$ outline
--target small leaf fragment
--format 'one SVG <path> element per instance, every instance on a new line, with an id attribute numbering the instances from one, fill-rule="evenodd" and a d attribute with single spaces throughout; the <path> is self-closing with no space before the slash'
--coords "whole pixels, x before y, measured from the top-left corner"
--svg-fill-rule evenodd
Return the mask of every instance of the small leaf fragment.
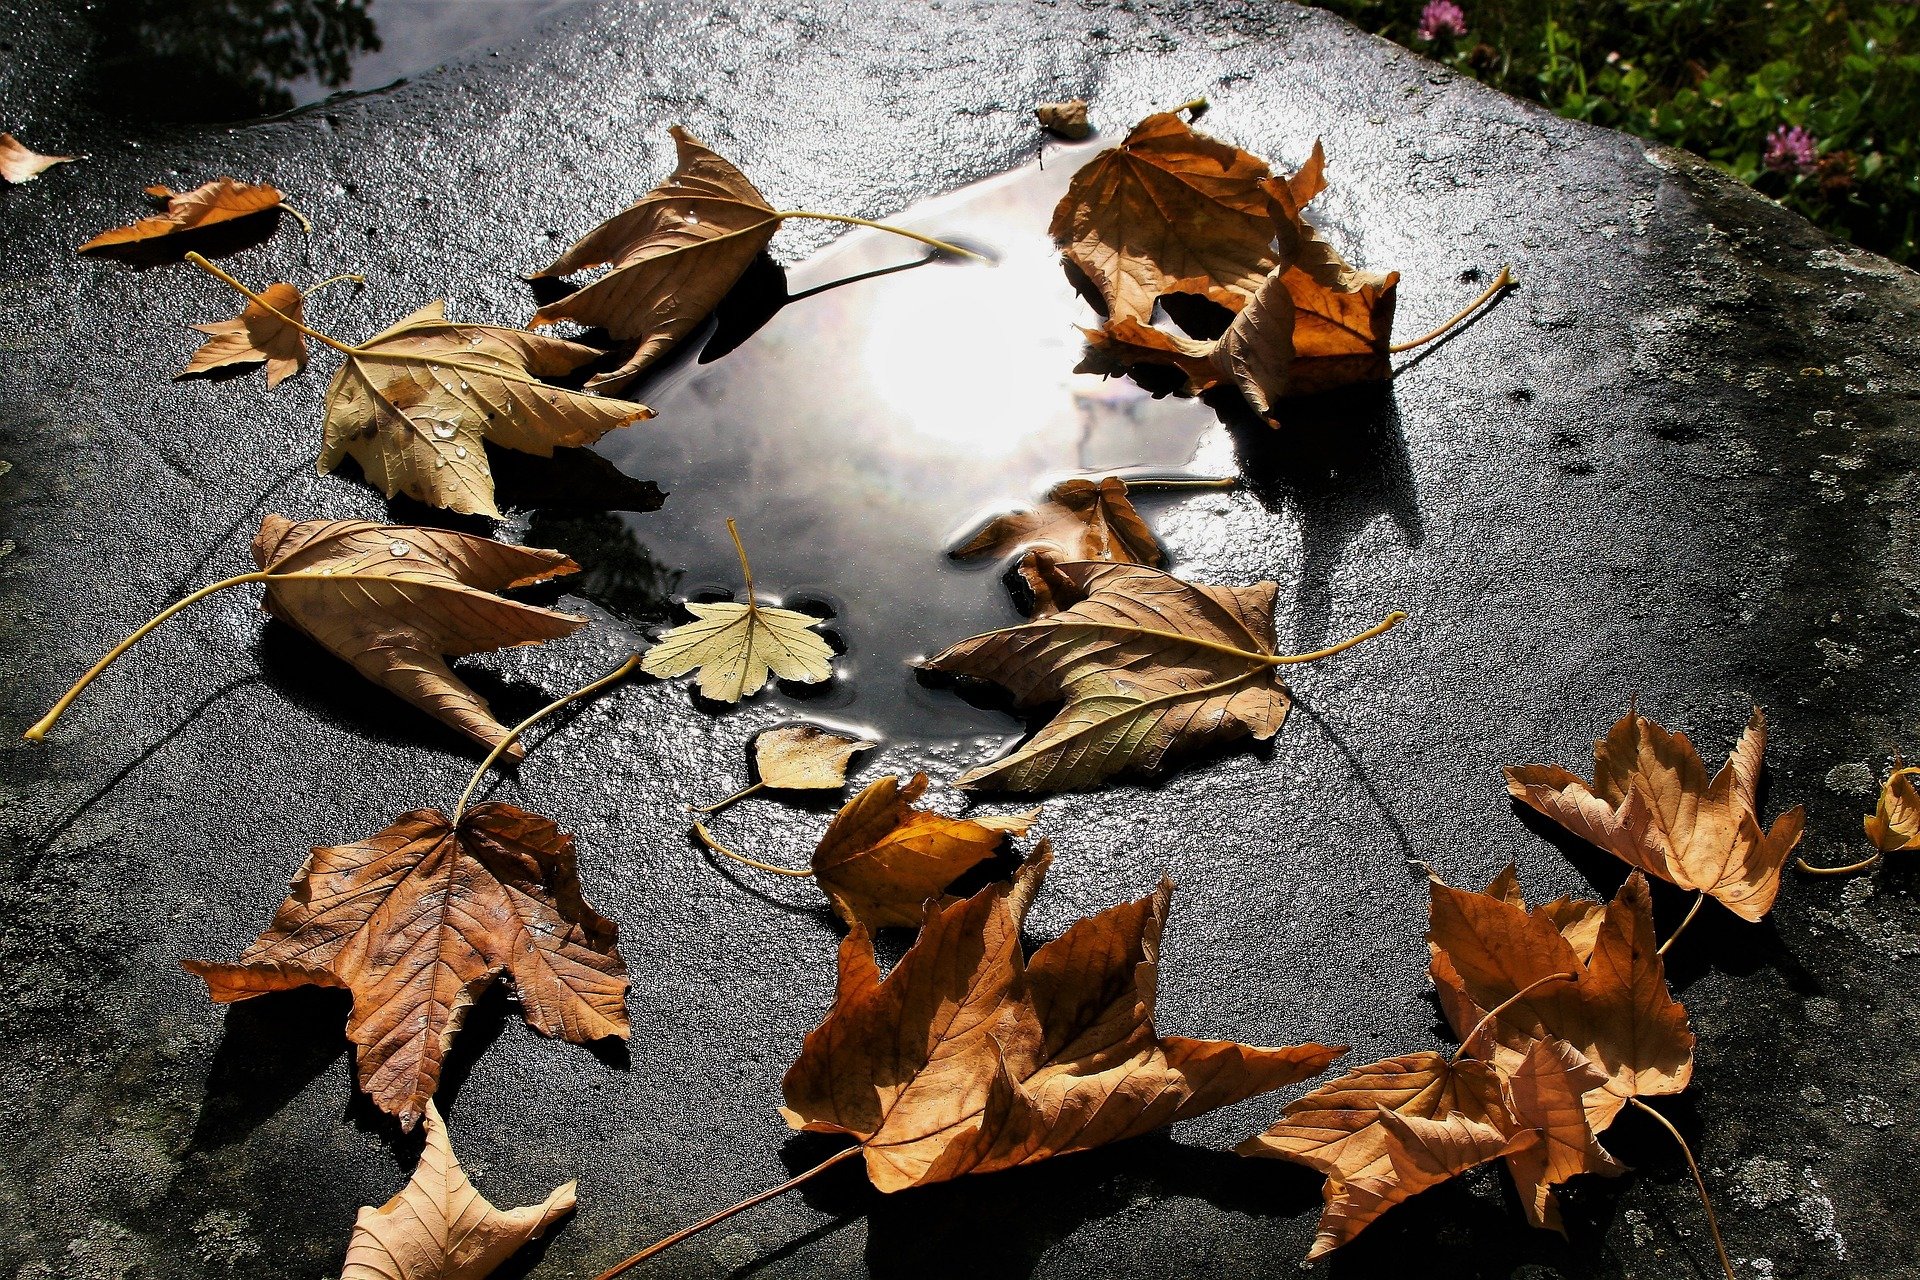
<path id="1" fill-rule="evenodd" d="M 147 188 L 147 194 L 167 202 L 165 213 L 143 218 L 127 226 L 106 230 L 79 247 L 81 252 L 100 251 L 184 233 L 266 213 L 284 207 L 280 190 L 270 185 L 240 183 L 230 177 L 222 177 L 187 192 L 176 192 L 162 184 Z"/>
<path id="2" fill-rule="evenodd" d="M 1075 98 L 1064 101 L 1041 103 L 1035 107 L 1035 116 L 1041 128 L 1063 139 L 1075 141 L 1086 139 L 1092 133 L 1088 118 L 1088 104 L 1084 99 Z"/>
<path id="3" fill-rule="evenodd" d="M 1023 837 L 1039 815 L 1039 808 L 1018 815 L 959 818 L 912 807 L 928 786 L 927 774 L 918 773 L 903 787 L 896 776 L 880 777 L 836 813 L 810 861 L 816 879 L 844 920 L 870 928 L 919 926 L 926 904 L 971 869 L 997 854 L 1010 838 Z"/>
<path id="4" fill-rule="evenodd" d="M 358 1079 L 374 1102 L 409 1128 L 428 1110 L 445 1057 L 475 997 L 501 977 L 511 982 L 527 1022 L 542 1033 L 580 1044 L 630 1034 L 625 1002 L 628 984 L 613 922 L 599 915 L 582 897 L 573 840 L 546 818 L 503 803 L 474 806 L 457 827 L 438 809 L 406 813 L 362 842 L 314 849 L 267 929 L 231 964 L 186 960 L 183 966 L 206 980 L 211 998 L 222 1004 L 306 985 L 346 988 L 354 998 L 346 1033 L 357 1047 Z"/>
<path id="5" fill-rule="evenodd" d="M 266 305 L 250 301 L 235 319 L 190 326 L 212 337 L 193 353 L 188 365 L 174 376 L 178 378 L 240 364 L 265 362 L 269 388 L 304 368 L 308 355 L 303 333 L 280 317 L 299 323 L 302 319 L 302 293 L 289 283 L 273 283 L 260 292 Z"/>
<path id="6" fill-rule="evenodd" d="M 1535 1227 L 1563 1231 L 1562 1222 L 1554 1187 L 1579 1174 L 1620 1175 L 1625 1168 L 1600 1146 L 1582 1099 L 1586 1093 L 1606 1085 L 1608 1077 L 1567 1042 L 1550 1037 L 1536 1040 L 1520 1064 L 1507 1079 L 1509 1102 L 1517 1125 L 1539 1132 L 1540 1141 L 1504 1157 L 1529 1219 Z"/>
<path id="7" fill-rule="evenodd" d="M 1010 884 L 998 884 L 931 910 L 914 944 L 883 980 L 866 927 L 856 924 L 840 946 L 838 991 L 832 1008 L 783 1078 L 784 1117 L 797 1130 L 849 1134 L 861 1144 L 869 1179 L 883 1192 L 1024 1165 L 1131 1137 L 1306 1078 L 1322 1070 L 1342 1050 L 1315 1044 L 1272 1049 L 1159 1035 L 1153 1025 L 1160 939 L 1172 886 L 1082 920 L 1026 960 L 1021 951 L 1020 928 L 1049 860 L 1041 849 Z"/>
<path id="8" fill-rule="evenodd" d="M 877 745 L 873 742 L 838 734 L 811 723 L 769 729 L 757 736 L 754 742 L 755 762 L 761 785 L 774 790 L 819 790 L 836 789 L 845 785 L 848 766 L 853 755 Z"/>
<path id="9" fill-rule="evenodd" d="M 40 154 L 29 149 L 10 133 L 0 132 L 0 180 L 16 185 L 34 180 L 43 172 L 57 164 L 72 162 L 76 157 Z"/>
<path id="10" fill-rule="evenodd" d="M 995 517 L 952 554 L 959 559 L 1006 556 L 1025 549 L 1043 550 L 1058 560 L 1094 560 L 1162 566 L 1166 555 L 1154 534 L 1129 501 L 1126 481 L 1110 476 L 1097 481 L 1075 478 L 1055 484 L 1039 507 Z"/>
<path id="11" fill-rule="evenodd" d="M 1635 867 L 1685 889 L 1705 892 L 1745 920 L 1758 921 L 1769 912 L 1778 893 L 1782 867 L 1803 833 L 1805 810 L 1798 806 L 1781 815 L 1764 834 L 1759 824 L 1756 798 L 1766 741 L 1765 715 L 1757 706 L 1727 762 L 1709 782 L 1701 757 L 1685 734 L 1673 733 L 1630 709 L 1595 746 L 1595 781 L 1590 784 L 1558 765 L 1509 766 L 1505 771 L 1510 795 L 1573 833 Z"/>
<path id="12" fill-rule="evenodd" d="M 452 1150 L 445 1125 L 435 1105 L 429 1100 L 424 1111 L 426 1144 L 408 1184 L 383 1206 L 360 1208 L 340 1280 L 483 1280 L 516 1252 L 574 1209 L 576 1184 L 571 1181 L 556 1189 L 540 1205 L 504 1211 L 495 1208 L 471 1185 Z"/>
<path id="13" fill-rule="evenodd" d="M 302 631 L 371 680 L 486 747 L 495 746 L 506 733 L 483 700 L 449 669 L 444 658 L 558 638 L 579 629 L 587 619 L 506 599 L 492 593 L 576 572 L 578 566 L 560 552 L 511 545 L 452 531 L 358 521 L 308 521 L 296 524 L 281 515 L 268 515 L 252 543 L 253 557 L 260 570 L 320 576 L 267 582 L 266 605 L 277 617 Z M 517 742 L 509 754 L 521 756 Z"/>
<path id="14" fill-rule="evenodd" d="M 443 302 L 436 300 L 350 350 L 329 386 L 318 470 L 330 472 L 350 453 L 371 482 L 392 498 L 397 492 L 457 513 L 500 517 L 483 441 L 544 458 L 557 448 L 588 445 L 613 429 L 653 416 L 648 407 L 550 385 L 540 379 L 563 376 L 602 353 L 579 344 L 502 326 L 454 323 L 445 318 Z"/>

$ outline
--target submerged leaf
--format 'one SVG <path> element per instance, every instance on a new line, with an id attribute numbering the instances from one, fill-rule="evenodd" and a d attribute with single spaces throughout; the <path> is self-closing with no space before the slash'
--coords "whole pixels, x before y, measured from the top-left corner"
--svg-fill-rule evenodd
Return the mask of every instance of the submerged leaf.
<path id="1" fill-rule="evenodd" d="M 509 979 L 528 1023 L 545 1034 L 581 1044 L 630 1033 L 624 1001 L 628 985 L 614 923 L 599 915 L 582 897 L 573 840 L 544 817 L 496 802 L 469 809 L 457 827 L 439 810 L 412 811 L 361 843 L 315 848 L 269 926 L 232 964 L 185 960 L 184 967 L 205 979 L 214 1001 L 228 1003 L 305 985 L 346 988 L 354 999 L 346 1034 L 358 1047 L 358 1080 L 375 1103 L 410 1128 L 426 1110 L 439 1082 L 444 1058 L 474 999 L 499 978 Z"/>
<path id="2" fill-rule="evenodd" d="M 1155 535 L 1129 501 L 1127 483 L 1111 475 L 1100 480 L 1070 479 L 1055 485 L 1038 508 L 997 516 L 952 554 L 959 559 L 1006 556 L 1020 550 L 1039 549 L 1060 560 L 1096 560 L 1162 566 L 1166 557 Z"/>
<path id="3" fill-rule="evenodd" d="M 31 151 L 9 133 L 0 132 L 0 180 L 16 185 L 36 179 L 38 175 L 55 165 L 73 161 L 76 157 L 42 154 Z"/>
<path id="4" fill-rule="evenodd" d="M 1765 716 L 1757 706 L 1728 761 L 1709 783 L 1702 760 L 1686 735 L 1672 733 L 1630 709 L 1595 746 L 1595 781 L 1590 784 L 1560 766 L 1529 765 L 1506 768 L 1510 796 L 1554 820 L 1578 837 L 1667 882 L 1712 896 L 1741 918 L 1756 922 L 1768 913 L 1778 893 L 1782 866 L 1802 835 L 1805 809 L 1795 806 L 1763 833 L 1758 820 L 1756 796 L 1766 741 Z"/>
<path id="5" fill-rule="evenodd" d="M 679 127 L 672 127 L 679 160 L 673 174 L 634 205 L 594 229 L 533 278 L 563 275 L 597 265 L 612 264 L 606 274 L 572 294 L 540 307 L 531 323 L 546 327 L 564 319 L 606 329 L 614 338 L 638 343 L 619 368 L 590 379 L 590 389 L 619 391 L 701 323 L 770 241 L 781 220 L 743 173 Z"/>
<path id="6" fill-rule="evenodd" d="M 997 884 L 930 912 L 913 946 L 883 981 L 866 927 L 855 925 L 840 947 L 839 985 L 833 1007 L 784 1077 L 785 1117 L 794 1128 L 851 1135 L 861 1144 L 869 1179 L 883 1192 L 1022 1165 L 1120 1140 L 1304 1079 L 1323 1069 L 1341 1050 L 1315 1044 L 1276 1049 L 1158 1035 L 1153 1025 L 1161 931 L 1172 886 L 1082 920 L 1026 960 L 1020 944 L 1021 924 L 1049 861 L 1041 849 L 1011 884 Z"/>
<path id="7" fill-rule="evenodd" d="M 482 441 L 547 458 L 556 447 L 588 445 L 613 429 L 653 415 L 647 407 L 550 385 L 540 380 L 564 375 L 601 354 L 590 347 L 510 328 L 449 322 L 442 301 L 431 302 L 385 331 L 350 349 L 329 387 L 319 471 L 332 471 L 350 453 L 387 497 L 400 493 L 454 512 L 498 517 L 493 480 Z"/>
<path id="8" fill-rule="evenodd" d="M 238 364 L 265 362 L 269 388 L 301 370 L 308 360 L 304 335 L 295 326 L 302 320 L 303 297 L 299 289 L 288 283 L 273 283 L 259 293 L 263 303 L 250 301 L 235 319 L 190 326 L 212 338 L 195 351 L 188 364 L 175 377 L 204 373 Z"/>
<path id="9" fill-rule="evenodd" d="M 1011 837 L 1023 837 L 1039 814 L 1038 808 L 1020 815 L 959 818 L 912 807 L 928 786 L 927 774 L 918 773 L 903 787 L 894 775 L 875 780 L 836 814 L 814 852 L 811 864 L 814 876 L 844 920 L 870 928 L 919 926 L 927 902 L 946 890 L 958 877 L 996 855 Z"/>
<path id="10" fill-rule="evenodd" d="M 1277 586 L 1270 582 L 1231 587 L 1193 584 L 1147 566 L 1087 561 L 1048 565 L 1042 565 L 1055 613 L 962 641 L 921 664 L 928 669 L 992 681 L 1007 689 L 1019 709 L 1065 703 L 1035 736 L 1008 756 L 963 774 L 959 785 L 1022 791 L 1050 791 L 1089 786 L 1125 770 L 1154 773 L 1173 755 L 1205 744 L 1272 736 L 1282 725 L 1291 701 L 1276 671 L 1273 611 Z"/>
<path id="11" fill-rule="evenodd" d="M 576 1184 L 571 1181 L 556 1189 L 540 1205 L 504 1211 L 495 1208 L 471 1185 L 453 1153 L 444 1122 L 431 1100 L 424 1112 L 426 1143 L 414 1172 L 404 1189 L 380 1208 L 360 1208 L 340 1280 L 483 1280 L 517 1251 L 574 1209 Z"/>
<path id="12" fill-rule="evenodd" d="M 165 213 L 143 218 L 130 225 L 104 231 L 79 247 L 81 252 L 110 249 L 197 230 L 283 208 L 281 191 L 270 185 L 241 183 L 224 176 L 183 194 L 160 184 L 147 188 L 147 194 L 168 203 Z"/>
<path id="13" fill-rule="evenodd" d="M 451 531 L 357 521 L 309 521 L 295 524 L 281 515 L 268 515 L 252 544 L 258 568 L 277 574 L 317 575 L 267 582 L 266 606 L 279 618 L 302 631 L 371 680 L 485 746 L 494 747 L 506 733 L 483 700 L 454 674 L 443 658 L 559 638 L 585 625 L 586 619 L 509 600 L 492 593 L 575 572 L 578 566 L 560 552 L 511 545 Z M 521 753 L 517 742 L 509 750 L 517 759 Z"/>

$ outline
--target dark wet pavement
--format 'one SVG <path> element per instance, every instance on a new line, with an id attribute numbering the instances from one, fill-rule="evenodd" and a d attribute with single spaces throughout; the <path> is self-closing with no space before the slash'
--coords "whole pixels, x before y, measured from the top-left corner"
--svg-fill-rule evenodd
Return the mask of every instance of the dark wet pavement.
<path id="1" fill-rule="evenodd" d="M 928 299 L 994 276 L 941 262 L 794 302 L 726 358 L 669 375 L 613 457 L 671 494 L 658 512 L 515 511 L 501 536 L 598 539 L 630 590 L 560 598 L 597 624 L 569 640 L 466 664 L 507 719 L 616 665 L 659 596 L 733 584 L 721 516 L 740 515 L 765 590 L 830 606 L 848 648 L 851 698 L 826 713 L 883 722 L 890 740 L 861 776 L 925 765 L 944 780 L 1012 721 L 911 685 L 889 711 L 856 701 L 905 654 L 1006 605 L 995 573 L 944 567 L 943 537 L 970 512 L 1020 500 L 1062 472 L 1120 461 L 1242 471 L 1243 489 L 1164 504 L 1153 518 L 1183 571 L 1209 581 L 1278 581 L 1281 642 L 1309 646 L 1405 607 L 1413 619 L 1384 639 L 1298 676 L 1298 710 L 1269 750 L 1229 753 L 1163 783 L 1048 800 L 1041 823 L 1058 856 L 1033 922 L 1040 936 L 1171 875 L 1180 883 L 1164 951 L 1162 1028 L 1267 1043 L 1346 1039 L 1361 1059 L 1445 1043 L 1424 977 L 1423 888 L 1409 857 L 1476 884 L 1513 859 L 1530 893 L 1609 892 L 1621 873 L 1520 820 L 1503 795 L 1501 763 L 1584 759 L 1627 698 L 1720 754 L 1758 700 L 1773 724 L 1768 812 L 1808 804 L 1810 858 L 1852 861 L 1875 774 L 1915 738 L 1920 472 L 1915 275 L 1844 247 L 1692 161 L 1509 102 L 1319 14 L 1271 5 L 851 7 L 609 3 L 396 89 L 248 127 L 132 126 L 93 111 L 78 20 L 12 6 L 0 123 L 40 149 L 90 154 L 0 198 L 0 583 L 8 712 L 23 727 L 103 646 L 185 589 L 241 569 L 261 515 L 385 517 L 389 506 L 356 480 L 313 475 L 325 359 L 269 396 L 260 378 L 172 383 L 196 323 L 233 314 L 233 298 L 189 269 L 81 260 L 76 243 L 141 212 L 140 187 L 232 175 L 276 182 L 314 221 L 222 259 L 250 282 L 366 272 L 368 288 L 316 296 L 312 319 L 351 338 L 441 295 L 455 318 L 521 322 L 534 303 L 518 277 L 666 172 L 677 121 L 743 166 L 775 204 L 883 218 L 1033 160 L 1032 102 L 1083 93 L 1103 129 L 1205 93 L 1209 129 L 1292 167 L 1323 136 L 1333 185 L 1315 211 L 1359 265 L 1402 270 L 1401 331 L 1424 332 L 1508 261 L 1523 287 L 1380 393 L 1311 407 L 1277 434 L 1093 382 L 1098 413 L 1147 415 L 1136 444 L 1092 459 L 1076 452 L 1070 294 L 1007 305 L 1006 346 L 966 333 L 970 377 L 933 358 Z M 217 1010 L 177 960 L 231 955 L 263 925 L 308 846 L 364 836 L 407 808 L 452 802 L 474 761 L 456 738 L 340 672 L 235 592 L 177 620 L 94 687 L 46 744 L 0 746 L 2 1088 L 13 1104 L 0 1274 L 24 1277 L 307 1277 L 337 1270 L 356 1208 L 397 1190 L 416 1150 L 352 1094 L 340 999 L 318 991 Z M 734 789 L 751 732 L 808 704 L 773 698 L 715 718 L 679 684 L 637 684 L 568 715 L 494 795 L 541 809 L 577 836 L 588 897 L 619 924 L 635 984 L 631 1049 L 601 1055 L 533 1035 L 497 992 L 475 1009 L 441 1093 L 457 1148 L 490 1198 L 519 1204 L 577 1176 L 582 1210 L 546 1247 L 537 1275 L 580 1276 L 819 1157 L 778 1120 L 778 1076 L 828 1002 L 835 927 L 810 888 L 720 870 L 686 841 L 683 808 Z M 1767 926 L 1706 917 L 1675 952 L 1672 973 L 1702 1041 L 1694 1090 L 1668 1109 L 1699 1149 L 1744 1276 L 1913 1276 L 1920 1007 L 1910 993 L 1920 916 L 1900 866 L 1854 882 L 1792 880 Z M 1111 1150 L 889 1198 L 844 1175 L 740 1217 L 657 1264 L 657 1275 L 1107 1276 L 1276 1273 L 1306 1252 L 1319 1197 L 1308 1173 L 1223 1153 L 1278 1110 L 1263 1098 Z M 1640 1172 L 1568 1196 L 1569 1240 L 1527 1230 L 1500 1174 L 1480 1175 L 1395 1212 L 1331 1262 L 1333 1275 L 1655 1277 L 1712 1274 L 1712 1255 L 1684 1168 L 1652 1127 L 1623 1121 L 1608 1143 Z M 733 846 L 796 862 L 824 823 L 821 809 L 753 801 L 724 819 Z M 916 251 L 866 235 L 792 269 L 789 292 Z M 885 449 L 826 449 L 836 378 L 865 419 L 901 418 Z M 725 439 L 685 440 L 703 385 L 731 403 Z M 793 223 L 774 250 L 797 265 L 838 229 Z M 926 575 L 895 594 L 874 575 L 917 553 Z M 853 564 L 884 533 L 899 552 Z"/>

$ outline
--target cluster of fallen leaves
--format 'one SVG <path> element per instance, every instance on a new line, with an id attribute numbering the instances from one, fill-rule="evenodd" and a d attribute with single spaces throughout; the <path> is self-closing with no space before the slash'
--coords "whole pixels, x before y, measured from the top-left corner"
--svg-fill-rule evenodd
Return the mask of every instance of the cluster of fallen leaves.
<path id="1" fill-rule="evenodd" d="M 462 1175 L 432 1097 L 467 1008 L 496 980 L 510 983 L 531 1026 L 574 1044 L 630 1034 L 618 927 L 586 902 L 573 840 L 549 819 L 506 803 L 467 804 L 485 771 L 542 713 L 509 730 L 447 664 L 447 658 L 568 635 L 586 620 L 502 595 L 576 571 L 564 555 L 442 529 L 268 516 L 253 543 L 256 571 L 208 588 L 261 581 L 268 609 L 379 684 L 491 750 L 453 814 L 420 808 L 355 842 L 314 849 L 267 926 L 234 962 L 185 961 L 220 1003 L 311 984 L 348 990 L 359 1085 L 406 1129 L 425 1120 L 427 1147 L 408 1186 L 385 1206 L 361 1210 L 343 1278 L 481 1277 L 573 1207 L 572 1183 L 533 1208 L 499 1212 Z M 1346 1051 L 1314 1042 L 1279 1048 L 1160 1035 L 1154 1025 L 1160 942 L 1174 886 L 1091 915 L 1027 955 L 1022 927 L 1054 856 L 1047 840 L 1016 854 L 1041 812 L 955 816 L 920 806 L 928 777 L 873 780 L 828 819 L 805 870 L 740 856 L 696 821 L 695 834 L 713 851 L 765 871 L 812 878 L 844 925 L 834 1003 L 784 1076 L 787 1123 L 854 1141 L 801 1178 L 857 1156 L 883 1192 L 1080 1152 L 1311 1078 Z M 1240 1151 L 1299 1162 L 1326 1174 L 1325 1210 L 1311 1257 L 1342 1245 L 1396 1204 L 1485 1162 L 1503 1161 L 1534 1226 L 1559 1227 L 1558 1188 L 1579 1175 L 1621 1172 L 1599 1138 L 1626 1108 L 1689 1086 L 1694 1038 L 1664 975 L 1649 876 L 1757 921 L 1770 910 L 1803 823 L 1797 808 L 1763 831 L 1756 806 L 1766 727 L 1758 709 L 1727 763 L 1711 780 L 1690 742 L 1630 710 L 1597 746 L 1593 782 L 1551 765 L 1508 769 L 1512 797 L 1634 868 L 1613 900 L 1526 904 L 1511 866 L 1479 894 L 1430 881 L 1430 976 L 1458 1050 L 1416 1051 L 1358 1067 L 1298 1098 Z M 787 217 L 729 162 L 676 128 L 678 166 L 667 180 L 538 273 L 607 272 L 532 318 L 599 326 L 623 346 L 581 391 L 560 384 L 608 353 L 514 327 L 450 322 L 437 301 L 355 345 L 308 326 L 302 290 L 281 281 L 255 294 L 195 253 L 188 258 L 248 295 L 239 316 L 211 324 L 183 374 L 264 362 L 270 387 L 304 369 L 311 339 L 341 356 L 326 397 L 320 469 L 352 456 L 373 484 L 462 514 L 497 515 L 485 445 L 548 455 L 649 415 L 646 407 L 612 397 L 703 321 Z M 961 641 L 923 663 L 928 671 L 1000 684 L 1020 710 L 1055 709 L 1028 742 L 955 780 L 962 788 L 1036 792 L 1088 787 L 1224 742 L 1272 737 L 1290 708 L 1280 667 L 1342 650 L 1401 617 L 1314 655 L 1278 651 L 1274 584 L 1207 585 L 1178 578 L 1120 477 L 1062 481 L 1035 508 L 995 518 L 953 554 L 1013 561 L 1028 598 L 1028 621 Z M 1261 414 L 1286 397 L 1385 377 L 1397 277 L 1353 269 L 1301 214 L 1326 183 L 1321 149 L 1291 178 L 1171 113 L 1154 114 L 1076 174 L 1051 230 L 1106 315 L 1088 337 L 1090 366 L 1170 365 L 1194 392 L 1230 384 Z M 759 603 L 745 546 L 731 520 L 745 599 L 699 604 L 640 657 L 546 711 L 639 668 L 662 679 L 694 674 L 703 697 L 737 702 L 774 680 L 827 680 L 834 654 L 813 616 Z M 869 741 L 804 723 L 765 731 L 752 744 L 757 779 L 704 812 L 765 792 L 838 790 Z M 152 187 L 166 211 L 93 238 L 82 251 L 110 252 L 288 208 L 277 189 L 224 178 L 185 194 Z M 1915 769 L 1896 769 L 1866 830 L 1880 850 L 1920 848 Z M 1217 340 L 1162 327 L 1171 295 L 1203 299 L 1231 316 Z M 0 134 L 0 178 L 23 182 L 55 162 Z M 1070 139 L 1088 132 L 1084 101 L 1041 107 L 1043 127 Z M 901 960 L 882 977 L 872 932 L 918 930 Z M 114 650 L 29 735 L 38 737 Z"/>

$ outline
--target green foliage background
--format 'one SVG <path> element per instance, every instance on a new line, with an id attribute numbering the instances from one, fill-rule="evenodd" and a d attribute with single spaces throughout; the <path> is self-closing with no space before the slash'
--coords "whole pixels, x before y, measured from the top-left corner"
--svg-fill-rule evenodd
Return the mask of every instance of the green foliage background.
<path id="1" fill-rule="evenodd" d="M 1920 263 L 1920 4 L 1795 0 L 1460 0 L 1468 33 L 1425 41 L 1417 35 L 1425 0 L 1318 0 L 1322 6 L 1509 93 L 1539 101 L 1560 115 L 1622 130 L 1693 151 L 1837 234 L 1903 263 Z M 1816 141 L 1821 161 L 1811 173 L 1775 173 L 1763 163 L 1768 135 L 1779 126 L 1803 126 Z"/>

